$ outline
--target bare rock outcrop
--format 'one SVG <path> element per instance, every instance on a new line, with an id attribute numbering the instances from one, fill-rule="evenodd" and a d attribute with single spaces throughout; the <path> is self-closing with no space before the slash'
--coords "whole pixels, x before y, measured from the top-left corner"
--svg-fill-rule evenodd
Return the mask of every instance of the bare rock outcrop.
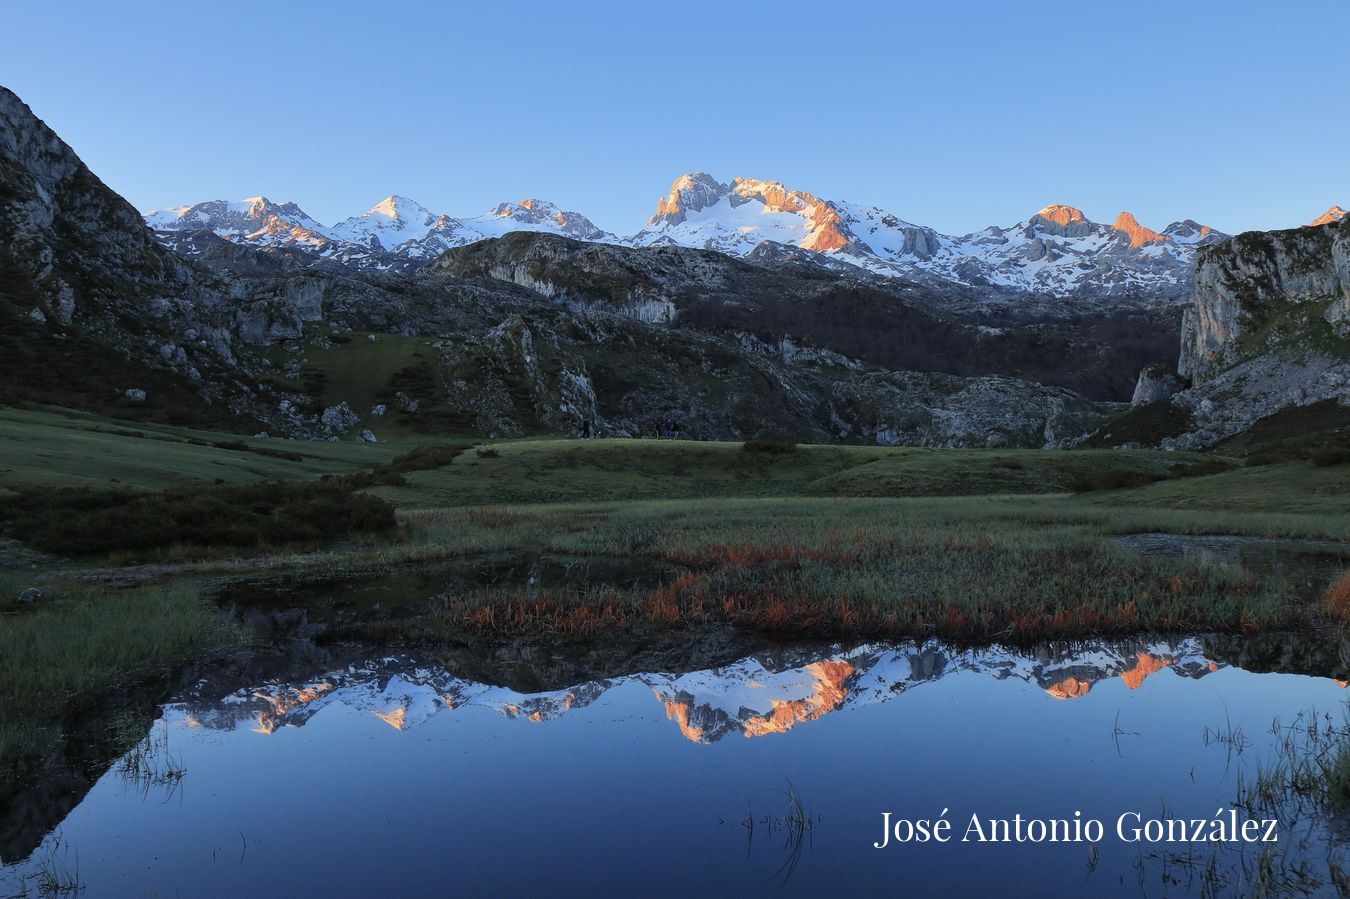
<path id="1" fill-rule="evenodd" d="M 1334 222 L 1284 231 L 1247 233 L 1199 252 L 1194 299 L 1183 320 L 1179 374 L 1192 385 L 1171 399 L 1192 413 L 1193 430 L 1163 443 L 1172 449 L 1208 446 L 1246 429 L 1261 418 L 1292 406 L 1303 406 L 1331 400 L 1350 405 L 1350 247 L 1350 226 Z"/>

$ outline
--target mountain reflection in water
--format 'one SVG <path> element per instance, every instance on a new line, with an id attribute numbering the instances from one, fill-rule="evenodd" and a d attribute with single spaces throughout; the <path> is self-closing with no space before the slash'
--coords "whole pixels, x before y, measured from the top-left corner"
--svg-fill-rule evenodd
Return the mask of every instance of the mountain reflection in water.
<path id="1" fill-rule="evenodd" d="M 1212 850 L 1204 846 L 1182 860 L 1110 837 L 1099 844 L 948 844 L 875 849 L 882 813 L 929 818 L 947 809 L 958 833 L 971 816 L 1115 819 L 1124 812 L 1204 818 L 1236 805 L 1283 737 L 1301 726 L 1333 727 L 1343 716 L 1350 644 L 1337 632 L 1084 641 L 1036 648 L 957 648 L 933 641 L 769 650 L 698 671 L 651 670 L 662 649 L 462 646 L 427 655 L 344 656 L 345 647 L 302 661 L 256 658 L 213 674 L 169 703 L 138 748 L 110 765 L 64 807 L 41 795 L 17 812 L 0 851 L 0 894 L 36 892 L 50 870 L 76 871 L 88 895 L 622 895 L 892 893 L 898 883 L 919 895 L 1004 895 L 1009 884 L 1034 884 L 1046 896 L 1245 894 L 1260 859 L 1229 847 L 1214 860 L 1219 880 L 1204 881 Z M 1327 892 L 1332 862 L 1347 870 L 1335 828 L 1299 797 L 1281 825 L 1279 873 L 1314 871 L 1303 895 Z M 792 822 L 808 820 L 809 836 L 793 841 Z"/>
<path id="2" fill-rule="evenodd" d="M 959 650 L 937 643 L 894 645 L 869 644 L 846 650 L 833 648 L 749 657 L 724 666 L 682 674 L 648 673 L 588 681 L 557 690 L 526 693 L 464 679 L 411 657 L 388 656 L 357 663 L 298 684 L 272 683 L 241 689 L 218 700 L 195 696 L 165 708 L 167 722 L 225 730 L 244 728 L 267 735 L 283 727 L 299 727 L 335 704 L 367 712 L 398 730 L 409 730 L 437 715 L 471 707 L 492 708 L 507 718 L 540 724 L 592 704 L 612 689 L 637 684 L 649 689 L 684 738 L 697 743 L 712 743 L 734 734 L 749 738 L 782 733 L 836 711 L 890 701 L 910 690 L 960 672 L 1033 684 L 1057 701 L 1082 698 L 1101 680 L 1118 677 L 1132 691 L 1159 672 L 1197 680 L 1225 666 L 1209 658 L 1199 638 L 1141 642 L 1103 642 L 1032 651 L 992 648 Z"/>

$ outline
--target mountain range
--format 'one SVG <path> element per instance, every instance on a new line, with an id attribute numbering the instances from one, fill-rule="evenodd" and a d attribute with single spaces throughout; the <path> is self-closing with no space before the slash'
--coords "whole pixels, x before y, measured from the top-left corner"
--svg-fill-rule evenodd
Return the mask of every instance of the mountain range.
<path id="1" fill-rule="evenodd" d="M 1053 204 L 1008 227 L 993 226 L 958 237 L 907 221 L 879 207 L 825 199 L 775 182 L 740 178 L 724 183 L 703 172 L 693 172 L 677 178 L 643 228 L 626 238 L 597 228 L 587 217 L 535 198 L 500 204 L 482 214 L 463 218 L 435 212 L 404 196 L 392 195 L 369 209 L 329 227 L 320 224 L 294 203 L 276 203 L 262 196 L 235 202 L 219 200 L 146 212 L 144 218 L 166 244 L 185 250 L 182 235 L 204 229 L 241 244 L 303 252 L 312 264 L 335 262 L 361 270 L 407 272 L 451 249 L 516 231 L 543 232 L 585 241 L 638 247 L 675 246 L 706 249 L 753 259 L 799 249 L 827 268 L 930 284 L 980 288 L 990 297 L 1031 293 L 1062 297 L 1176 301 L 1189 295 L 1196 249 L 1224 241 L 1229 235 L 1188 218 L 1153 231 L 1124 211 L 1110 224 L 1094 222 L 1073 206 Z M 1337 222 L 1344 211 L 1334 206 L 1312 223 Z"/>
<path id="2" fill-rule="evenodd" d="M 1154 233 L 1126 216 L 1105 227 L 1069 207 L 1048 207 L 1015 227 L 950 238 L 868 208 L 826 201 L 767 182 L 680 178 L 644 230 L 624 240 L 601 232 L 586 218 L 537 201 L 501 205 L 481 216 L 453 220 L 399 197 L 328 228 L 294 204 L 214 202 L 143 216 L 110 189 L 14 93 L 0 91 L 0 403 L 47 403 L 124 418 L 307 439 L 384 439 L 390 435 L 646 434 L 674 419 L 690 439 L 736 440 L 766 434 L 802 441 L 938 446 L 1214 445 L 1283 409 L 1350 398 L 1350 366 L 1340 348 L 1348 336 L 1346 225 L 1333 208 L 1314 227 L 1228 238 L 1186 221 Z M 1019 292 L 1012 284 L 1050 284 L 1061 294 Z M 1184 311 L 1169 297 L 1176 290 L 1191 297 Z"/>
<path id="3" fill-rule="evenodd" d="M 435 213 L 413 200 L 393 194 L 366 211 L 326 228 L 293 203 L 275 203 L 262 195 L 237 202 L 218 200 L 144 213 L 146 222 L 172 244 L 172 233 L 208 230 L 223 238 L 259 247 L 295 249 L 364 269 L 380 271 L 395 269 L 406 270 L 408 265 L 436 257 L 448 249 L 516 231 L 541 231 L 584 240 L 616 242 L 617 238 L 601 230 L 581 214 L 562 211 L 549 202 L 532 199 L 500 204 L 478 217 L 458 218 Z"/>

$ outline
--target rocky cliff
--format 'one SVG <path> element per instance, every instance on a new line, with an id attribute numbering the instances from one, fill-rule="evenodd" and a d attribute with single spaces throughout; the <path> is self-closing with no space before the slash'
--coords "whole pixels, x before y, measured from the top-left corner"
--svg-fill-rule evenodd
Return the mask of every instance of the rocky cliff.
<path id="1" fill-rule="evenodd" d="M 1215 247 L 1201 249 L 1198 255 L 1193 301 L 1185 312 L 1179 372 L 1199 384 L 1247 358 L 1272 351 L 1298 351 L 1310 338 L 1350 336 L 1350 230 L 1335 222 L 1326 225 L 1273 232 L 1248 232 Z"/>
<path id="2" fill-rule="evenodd" d="M 1263 417 L 1283 409 L 1331 400 L 1350 404 L 1350 230 L 1342 221 L 1284 231 L 1247 233 L 1199 252 L 1193 301 L 1185 312 L 1178 372 L 1192 384 L 1172 400 L 1193 415 L 1192 430 L 1169 443 L 1178 446 L 1202 446 L 1232 436 Z"/>
<path id="3" fill-rule="evenodd" d="M 5 322 L 0 345 L 1 398 L 18 396 L 55 403 L 73 397 L 100 411 L 123 412 L 131 405 L 152 406 L 171 418 L 220 421 L 249 416 L 243 402 L 248 374 L 239 370 L 231 332 L 234 296 L 229 284 L 158 245 L 134 209 L 104 185 L 55 134 L 12 93 L 0 87 L 0 314 Z"/>

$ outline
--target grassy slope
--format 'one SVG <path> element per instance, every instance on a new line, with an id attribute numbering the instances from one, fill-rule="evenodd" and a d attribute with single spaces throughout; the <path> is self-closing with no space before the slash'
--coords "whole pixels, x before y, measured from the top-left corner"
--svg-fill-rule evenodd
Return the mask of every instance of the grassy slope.
<path id="1" fill-rule="evenodd" d="M 199 444 L 240 441 L 238 435 L 105 419 L 91 414 L 57 409 L 22 410 L 0 407 L 0 488 L 62 486 L 102 488 L 120 486 L 155 490 L 188 483 L 242 483 L 256 480 L 302 478 L 360 470 L 385 462 L 412 447 L 411 443 L 366 444 L 349 440 L 338 443 L 243 439 L 248 446 L 303 454 L 304 459 L 292 460 Z"/>
<path id="2" fill-rule="evenodd" d="M 1345 516 L 1350 526 L 1350 465 L 1319 467 L 1306 462 L 1238 468 L 1216 475 L 1156 483 L 1125 491 L 1109 491 L 1089 497 L 1094 502 L 1113 506 L 1183 508 L 1259 513 L 1265 512 L 1304 513 Z"/>
<path id="3" fill-rule="evenodd" d="M 364 417 L 377 403 L 389 406 L 384 416 L 365 421 L 381 440 L 429 439 L 434 435 L 463 434 L 471 423 L 457 421 L 437 408 L 437 400 L 444 397 L 446 386 L 432 338 L 379 334 L 371 341 L 369 333 L 355 332 L 331 335 L 322 342 L 307 341 L 298 355 L 304 359 L 299 380 L 284 383 L 286 388 L 316 396 L 323 407 L 345 402 Z M 421 403 L 422 409 L 414 415 L 399 410 L 394 399 L 399 391 Z M 275 361 L 282 362 L 295 358 L 276 348 L 270 352 Z"/>
<path id="4" fill-rule="evenodd" d="M 853 497 L 954 496 L 1063 493 L 1074 479 L 1085 474 L 1114 471 L 1164 475 L 1178 466 L 1215 457 L 1144 450 L 958 450 L 848 446 L 804 446 L 785 454 L 747 452 L 739 444 L 684 441 L 529 439 L 492 444 L 488 455 L 466 452 L 444 467 L 407 474 L 407 486 L 374 488 L 376 492 L 406 509 L 490 505 L 752 497 Z M 366 444 L 351 440 L 337 442 L 242 439 L 248 447 L 301 455 L 295 460 L 211 445 L 241 441 L 237 435 L 120 421 L 54 408 L 24 410 L 0 407 L 0 489 L 36 486 L 125 486 L 154 490 L 187 483 L 244 483 L 266 479 L 291 479 L 367 470 L 418 446 L 441 441 L 424 437 Z M 1089 493 L 1081 498 L 1094 505 L 1350 515 L 1350 466 L 1317 467 L 1303 461 L 1241 468 L 1207 476 L 1164 480 L 1137 488 Z"/>
<path id="5" fill-rule="evenodd" d="M 1072 480 L 1087 473 L 1115 471 L 1164 475 L 1178 466 L 1215 457 L 1144 450 L 958 450 L 848 446 L 803 446 L 787 454 L 748 452 L 739 444 L 684 441 L 528 439 L 485 445 L 488 455 L 467 451 L 445 467 L 407 473 L 407 486 L 374 489 L 405 510 L 487 505 L 760 497 L 922 497 L 1063 493 Z M 351 440 L 337 442 L 242 439 L 247 447 L 300 455 L 295 460 L 212 445 L 239 442 L 237 435 L 120 421 L 54 408 L 24 410 L 0 407 L 0 489 L 36 486 L 125 486 L 154 490 L 187 483 L 245 483 L 265 479 L 291 479 L 368 470 L 420 445 L 443 442 L 423 437 L 369 445 Z M 1211 509 L 1247 513 L 1307 513 L 1350 516 L 1350 465 L 1320 467 L 1304 462 L 1236 468 L 1213 475 L 1164 480 L 1133 489 L 1095 492 L 1075 499 L 1098 506 Z"/>
<path id="6" fill-rule="evenodd" d="M 495 444 L 496 457 L 467 452 L 445 468 L 410 475 L 408 487 L 379 489 L 382 495 L 407 509 L 493 504 L 652 499 L 687 499 L 727 496 L 941 496 L 1062 492 L 1077 476 L 1104 470 L 1164 474 L 1178 463 L 1208 458 L 1196 455 L 1137 451 L 956 450 L 843 446 L 804 446 L 784 455 L 744 451 L 740 444 L 684 441 L 624 440 L 595 441 L 541 439 Z"/>

